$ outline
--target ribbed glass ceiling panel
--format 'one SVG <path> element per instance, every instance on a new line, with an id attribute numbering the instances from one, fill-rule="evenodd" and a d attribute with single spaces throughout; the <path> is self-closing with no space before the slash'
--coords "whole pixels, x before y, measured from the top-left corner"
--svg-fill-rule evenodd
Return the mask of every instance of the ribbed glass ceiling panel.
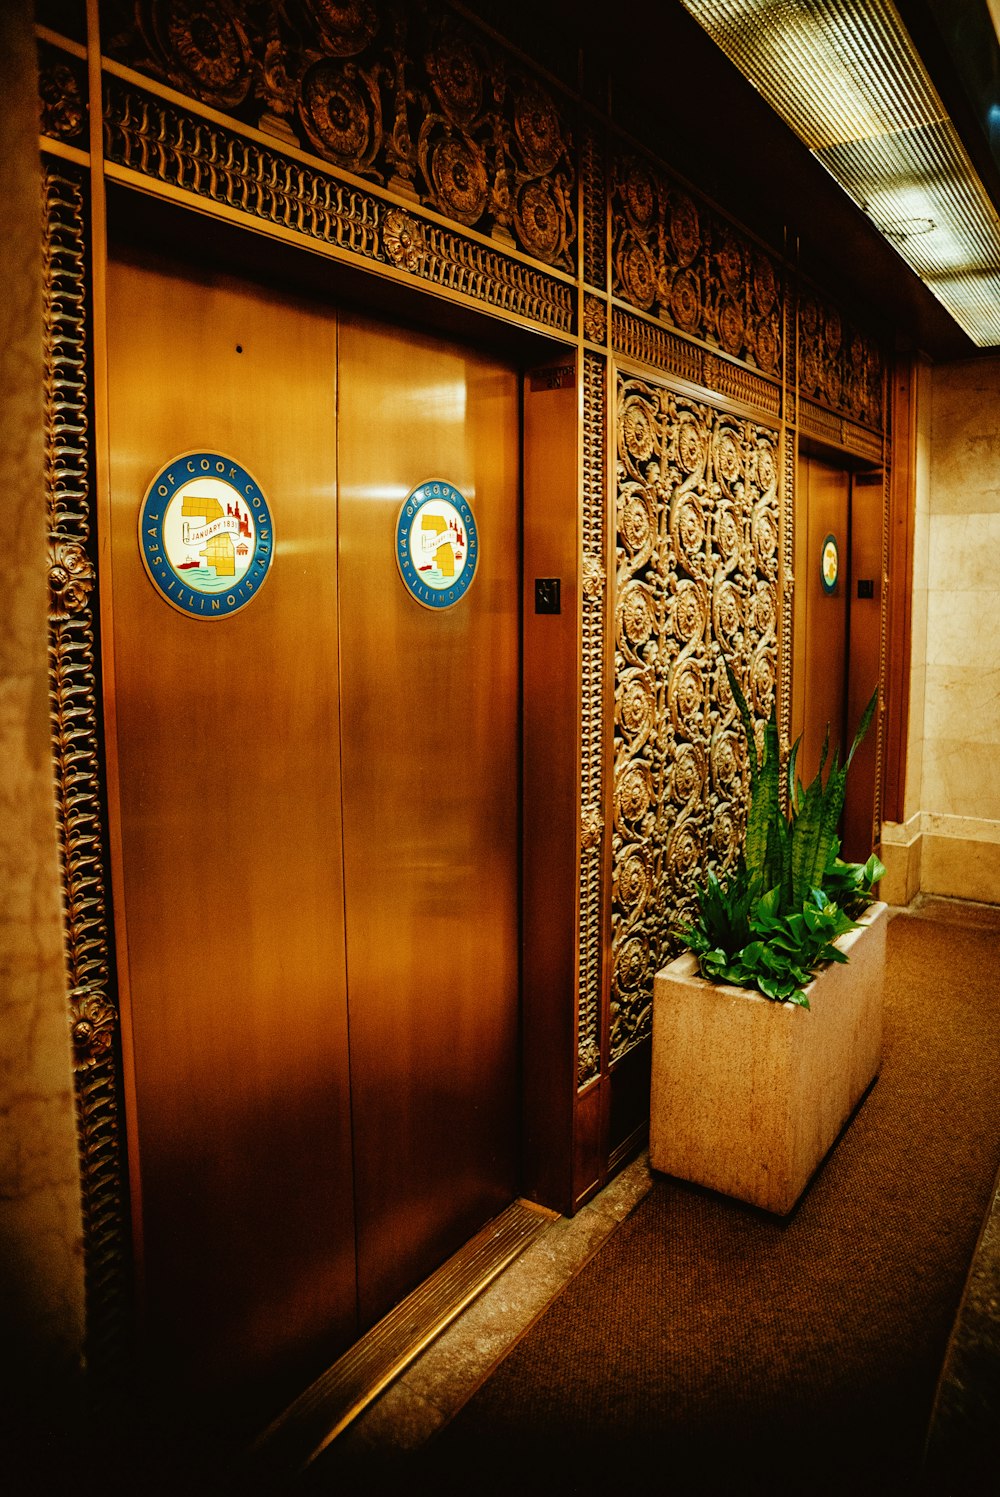
<path id="1" fill-rule="evenodd" d="M 1000 225 L 995 211 L 891 0 L 684 0 L 683 4 L 777 113 L 787 122 L 979 347 L 1000 345 L 1000 307 L 995 296 L 1000 279 Z"/>

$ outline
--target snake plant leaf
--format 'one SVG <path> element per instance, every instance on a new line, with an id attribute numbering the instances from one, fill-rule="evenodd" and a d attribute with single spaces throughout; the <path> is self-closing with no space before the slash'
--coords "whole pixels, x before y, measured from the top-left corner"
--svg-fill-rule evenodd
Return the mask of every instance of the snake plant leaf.
<path id="1" fill-rule="evenodd" d="M 876 708 L 878 697 L 878 687 L 876 686 L 862 715 L 850 750 L 847 757 L 844 768 L 845 775 L 863 738 L 867 732 Z"/>
<path id="2" fill-rule="evenodd" d="M 748 813 L 744 849 L 746 865 L 754 888 L 759 893 L 774 887 L 781 882 L 787 823 L 780 803 L 780 756 L 776 718 L 774 712 L 765 728 L 763 749 L 756 773 L 752 776 L 750 805 Z"/>
<path id="3" fill-rule="evenodd" d="M 722 658 L 731 692 L 735 702 L 743 725 L 747 743 L 747 749 L 751 772 L 751 788 L 758 774 L 758 757 L 753 723 L 747 702 L 739 682 L 727 658 L 723 654 Z"/>

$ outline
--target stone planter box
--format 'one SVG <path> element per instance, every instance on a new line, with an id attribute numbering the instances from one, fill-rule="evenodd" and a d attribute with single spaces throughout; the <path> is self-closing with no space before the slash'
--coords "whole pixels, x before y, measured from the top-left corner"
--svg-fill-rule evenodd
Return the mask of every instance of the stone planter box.
<path id="1" fill-rule="evenodd" d="M 848 933 L 836 943 L 849 957 L 847 964 L 829 964 L 806 989 L 811 1008 L 772 1002 L 753 990 L 711 983 L 698 975 L 695 955 L 685 952 L 654 978 L 650 1139 L 650 1162 L 653 1169 L 718 1191 L 783 1216 L 792 1209 L 880 1068 L 886 935 L 889 907 L 881 902 L 867 908 L 860 929 Z"/>

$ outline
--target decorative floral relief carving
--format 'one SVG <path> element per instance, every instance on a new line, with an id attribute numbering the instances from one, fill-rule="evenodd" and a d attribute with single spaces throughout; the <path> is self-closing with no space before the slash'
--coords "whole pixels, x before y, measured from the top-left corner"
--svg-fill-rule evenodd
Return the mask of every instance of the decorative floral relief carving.
<path id="1" fill-rule="evenodd" d="M 635 157 L 623 157 L 615 162 L 612 191 L 613 233 L 612 290 L 617 297 L 692 336 L 715 343 L 726 355 L 755 366 L 771 378 L 781 373 L 781 283 L 774 258 L 654 167 Z"/>
<path id="2" fill-rule="evenodd" d="M 710 867 L 725 870 L 737 857 L 742 837 L 747 770 L 744 741 L 722 662 L 723 653 L 740 675 L 759 726 L 767 719 L 776 682 L 779 567 L 778 436 L 771 428 L 730 416 L 648 380 L 619 378 L 617 389 L 617 539 L 612 927 L 612 1058 L 617 1058 L 649 1033 L 652 978 L 671 953 L 670 924 L 694 911 L 693 884 Z M 694 246 L 695 228 L 689 219 L 686 246 Z"/>
<path id="3" fill-rule="evenodd" d="M 86 144 L 87 105 L 86 66 L 81 60 L 50 45 L 41 44 L 38 49 L 39 128 L 42 135 L 82 146 Z"/>
<path id="4" fill-rule="evenodd" d="M 543 84 L 467 22 L 440 5 L 407 6 L 376 0 L 337 4 L 330 0 L 301 0 L 295 5 L 237 6 L 226 0 L 111 0 L 105 46 L 111 57 L 247 124 L 258 126 L 356 175 L 387 186 L 457 222 L 493 236 L 550 265 L 572 272 L 575 262 L 575 173 L 569 133 L 559 108 Z"/>
<path id="5" fill-rule="evenodd" d="M 820 402 L 834 411 L 879 432 L 882 426 L 884 402 L 885 359 L 877 341 L 846 320 L 834 304 L 810 289 L 800 296 L 798 310 L 798 357 L 799 395 Z"/>

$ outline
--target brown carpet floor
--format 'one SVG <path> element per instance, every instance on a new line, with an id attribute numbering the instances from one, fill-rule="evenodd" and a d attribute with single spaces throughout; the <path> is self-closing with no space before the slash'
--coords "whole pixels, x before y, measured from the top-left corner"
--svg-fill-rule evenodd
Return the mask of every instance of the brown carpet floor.
<path id="1" fill-rule="evenodd" d="M 781 1220 L 664 1177 L 415 1464 L 411 1457 L 395 1488 L 444 1492 L 908 1494 L 930 1490 L 921 1474 L 922 1450 L 938 1374 L 1000 1160 L 1000 933 L 959 922 L 898 914 L 890 923 L 885 1056 L 880 1076 L 791 1217 Z"/>

